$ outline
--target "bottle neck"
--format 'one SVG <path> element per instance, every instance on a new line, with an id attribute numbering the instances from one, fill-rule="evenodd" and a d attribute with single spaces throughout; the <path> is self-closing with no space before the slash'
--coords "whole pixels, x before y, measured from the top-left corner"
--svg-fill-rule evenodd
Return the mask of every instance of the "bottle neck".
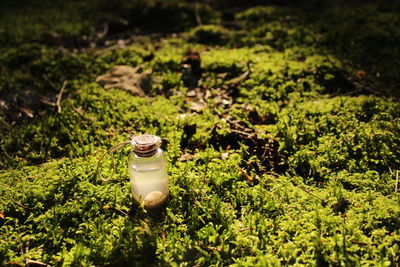
<path id="1" fill-rule="evenodd" d="M 144 151 L 136 150 L 134 149 L 133 151 L 138 157 L 147 158 L 151 157 L 155 155 L 157 153 L 158 147 L 154 149 L 149 151 Z"/>

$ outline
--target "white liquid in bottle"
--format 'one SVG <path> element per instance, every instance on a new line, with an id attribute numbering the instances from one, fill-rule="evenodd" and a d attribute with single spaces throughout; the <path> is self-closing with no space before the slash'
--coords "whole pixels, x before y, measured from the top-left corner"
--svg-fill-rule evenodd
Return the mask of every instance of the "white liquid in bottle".
<path id="1" fill-rule="evenodd" d="M 167 167 L 163 151 L 159 147 L 159 143 L 151 141 L 158 137 L 147 135 L 143 135 L 133 139 L 132 143 L 134 147 L 134 152 L 131 153 L 128 163 L 132 195 L 136 201 L 144 205 L 144 208 L 148 209 L 155 208 L 163 204 L 167 200 L 169 193 Z"/>
<path id="2" fill-rule="evenodd" d="M 151 166 L 147 166 L 147 168 L 143 168 L 144 166 L 141 168 L 138 168 L 134 165 L 129 168 L 130 172 L 132 193 L 133 196 L 138 203 L 144 202 L 145 208 L 150 208 L 155 207 L 162 204 L 167 198 L 169 193 L 168 186 L 168 179 L 167 170 L 165 162 L 161 162 L 160 166 L 156 166 L 159 168 L 155 168 L 154 164 L 150 164 Z"/>

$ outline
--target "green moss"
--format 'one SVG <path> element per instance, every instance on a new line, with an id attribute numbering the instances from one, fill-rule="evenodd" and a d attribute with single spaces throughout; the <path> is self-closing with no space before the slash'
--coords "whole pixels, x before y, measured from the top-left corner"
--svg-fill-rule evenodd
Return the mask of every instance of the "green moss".
<path id="1" fill-rule="evenodd" d="M 258 25 L 265 23 L 269 21 L 276 20 L 283 12 L 284 14 L 284 10 L 283 8 L 279 8 L 276 6 L 257 6 L 248 9 L 242 12 L 236 14 L 236 16 L 235 16 L 237 20 L 242 20 L 244 21 L 251 26 Z"/>
<path id="2" fill-rule="evenodd" d="M 362 95 L 354 96 L 356 87 L 349 87 L 343 74 L 348 72 L 348 66 L 310 41 L 311 31 L 282 15 L 291 10 L 278 7 L 252 8 L 237 15 L 238 27 L 226 29 L 218 25 L 199 26 L 182 35 L 157 39 L 139 38 L 125 48 L 110 50 L 90 49 L 85 52 L 60 51 L 39 38 L 20 35 L 27 43 L 4 47 L 0 56 L 1 68 L 0 78 L 1 92 L 23 92 L 28 87 L 41 94 L 58 94 L 62 81 L 68 80 L 61 104 L 61 113 L 50 107 L 36 113 L 34 118 L 12 122 L 4 109 L 1 114 L 0 167 L 0 226 L 1 230 L 0 259 L 2 263 L 26 264 L 26 259 L 37 260 L 54 266 L 97 265 L 230 265 L 238 266 L 322 265 L 396 265 L 400 251 L 400 198 L 393 190 L 400 157 L 398 149 L 400 145 L 399 103 L 394 98 Z M 100 157 L 109 147 L 140 133 L 156 134 L 166 139 L 165 148 L 169 168 L 170 198 L 166 207 L 157 214 L 148 213 L 132 204 L 126 162 L 130 148 L 126 147 L 115 154 L 116 172 L 111 182 L 103 182 L 95 175 L 95 168 Z M 117 89 L 104 90 L 95 78 L 115 65 L 129 65 L 153 72 L 154 86 L 150 96 L 139 98 Z M 190 48 L 200 52 L 203 71 L 202 90 L 210 94 L 205 109 L 192 113 L 181 78 L 180 65 L 183 54 Z M 73 35 L 82 33 L 86 22 L 68 29 L 61 18 L 54 27 L 60 27 Z M 160 14 L 179 4 L 179 13 L 189 14 L 190 5 L 176 3 L 167 6 Z M 103 177 L 111 174 L 111 158 L 105 157 L 102 170 Z M 218 104 L 218 97 L 230 97 L 234 103 L 225 107 Z M 151 2 L 145 12 L 163 9 Z M 136 4 L 126 4 L 126 12 Z M 33 14 L 30 20 L 39 21 Z"/>
<path id="3" fill-rule="evenodd" d="M 230 36 L 230 35 L 229 31 L 225 28 L 219 25 L 203 25 L 193 28 L 189 33 L 189 38 L 188 36 L 189 41 L 194 42 L 205 44 L 224 44 L 229 40 Z"/>

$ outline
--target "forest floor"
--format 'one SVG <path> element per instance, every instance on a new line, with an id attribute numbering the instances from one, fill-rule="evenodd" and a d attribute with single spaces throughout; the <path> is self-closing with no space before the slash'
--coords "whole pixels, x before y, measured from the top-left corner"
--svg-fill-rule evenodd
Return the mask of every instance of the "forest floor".
<path id="1" fill-rule="evenodd" d="M 111 265 L 115 266 L 182 265 L 196 266 L 225 265 L 250 266 L 308 265 L 327 266 L 400 266 L 400 106 L 399 102 L 400 52 L 400 4 L 369 1 L 350 4 L 335 0 L 329 4 L 312 1 L 307 5 L 272 5 L 260 0 L 257 6 L 246 6 L 243 1 L 222 1 L 218 4 L 177 1 L 110 1 L 100 0 L 78 1 L 6 1 L 0 12 L 0 232 L 0 262 L 7 266 L 40 265 L 68 266 Z M 148 212 L 133 204 L 127 169 L 127 157 L 132 148 L 126 147 L 115 153 L 116 168 L 114 178 L 105 183 L 95 172 L 99 158 L 111 147 L 141 133 L 155 134 L 162 138 L 169 169 L 170 197 L 165 207 L 155 212 Z M 111 158 L 106 156 L 102 170 L 103 177 L 111 174 Z"/>

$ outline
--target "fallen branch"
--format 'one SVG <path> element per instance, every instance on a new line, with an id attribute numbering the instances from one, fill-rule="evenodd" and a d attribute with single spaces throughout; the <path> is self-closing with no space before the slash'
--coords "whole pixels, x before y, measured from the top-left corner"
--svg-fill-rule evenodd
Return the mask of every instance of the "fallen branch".
<path id="1" fill-rule="evenodd" d="M 396 176 L 395 191 L 395 193 L 398 193 L 399 177 L 399 172 L 397 169 Z"/>
<path id="2" fill-rule="evenodd" d="M 61 105 L 60 105 L 63 92 L 67 84 L 67 83 L 66 79 L 63 83 L 59 93 L 57 96 L 56 107 L 57 105 L 57 112 L 60 113 L 61 113 Z"/>

